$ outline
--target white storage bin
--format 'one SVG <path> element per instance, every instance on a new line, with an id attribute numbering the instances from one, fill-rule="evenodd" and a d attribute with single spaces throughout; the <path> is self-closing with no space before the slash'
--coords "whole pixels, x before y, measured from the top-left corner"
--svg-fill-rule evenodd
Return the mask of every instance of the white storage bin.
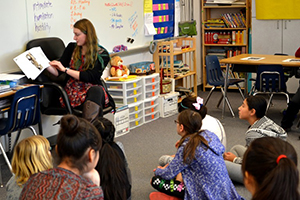
<path id="1" fill-rule="evenodd" d="M 154 105 L 158 105 L 159 103 L 158 97 L 151 97 L 153 98 L 145 99 L 144 102 L 144 108 L 150 107 Z"/>
<path id="2" fill-rule="evenodd" d="M 154 91 L 152 90 L 160 89 L 159 86 L 159 82 L 158 84 L 154 84 L 148 85 L 145 86 L 145 92 Z"/>
<path id="3" fill-rule="evenodd" d="M 129 109 L 127 105 L 124 106 L 116 109 L 116 110 L 115 114 L 109 113 L 105 115 L 105 119 L 106 118 L 112 121 L 115 127 L 115 137 L 118 137 L 123 135 L 129 132 Z"/>
<path id="4" fill-rule="evenodd" d="M 143 110 L 139 110 L 141 111 L 134 112 L 129 114 L 129 119 L 130 121 L 138 119 L 138 118 L 143 117 Z"/>
<path id="5" fill-rule="evenodd" d="M 169 93 L 164 95 L 160 95 L 159 97 L 160 105 L 160 116 L 164 118 L 178 113 L 178 97 L 179 93 L 177 92 L 173 92 L 175 93 Z"/>
<path id="6" fill-rule="evenodd" d="M 144 82 L 145 84 L 149 84 L 159 82 L 160 76 L 159 78 L 159 73 L 153 73 L 153 74 L 142 77 L 144 78 Z"/>
<path id="7" fill-rule="evenodd" d="M 132 104 L 129 105 L 129 113 L 133 113 L 139 111 L 143 111 L 143 109 L 144 105 L 143 107 L 144 102 L 142 101 Z"/>
<path id="8" fill-rule="evenodd" d="M 144 125 L 144 117 L 143 117 L 136 119 L 132 121 L 130 121 L 130 129 L 133 129 L 142 125 L 143 123 Z"/>
<path id="9" fill-rule="evenodd" d="M 158 111 L 159 111 L 159 104 L 158 104 L 145 108 L 144 109 L 144 115 L 146 115 L 154 113 Z"/>
<path id="10" fill-rule="evenodd" d="M 143 76 L 143 85 L 144 99 L 146 99 L 154 96 L 158 96 L 159 94 L 160 87 L 159 86 L 159 75 L 158 73 L 154 73 L 154 74 L 146 76 Z"/>
<path id="11" fill-rule="evenodd" d="M 143 100 L 143 98 L 142 94 L 137 94 L 139 95 L 135 95 L 131 97 L 128 97 L 124 103 L 124 105 L 129 104 L 135 103 L 139 101 Z"/>
<path id="12" fill-rule="evenodd" d="M 145 121 L 143 122 L 147 123 L 155 120 L 159 118 L 160 114 L 159 111 L 157 111 L 148 115 L 145 115 L 145 119 L 144 117 Z"/>
<path id="13" fill-rule="evenodd" d="M 139 77 L 135 79 L 130 81 L 106 81 L 107 86 L 110 94 L 114 100 L 117 106 L 129 105 L 129 104 L 137 102 L 143 100 L 144 96 L 143 94 L 142 79 Z"/>
<path id="14" fill-rule="evenodd" d="M 159 89 L 154 90 L 143 93 L 145 94 L 145 99 L 157 96 L 159 95 Z"/>

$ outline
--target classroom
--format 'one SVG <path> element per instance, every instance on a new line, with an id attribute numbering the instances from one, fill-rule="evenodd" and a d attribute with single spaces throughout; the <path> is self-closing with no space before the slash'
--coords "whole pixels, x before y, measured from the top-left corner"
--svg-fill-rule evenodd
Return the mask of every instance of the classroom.
<path id="1" fill-rule="evenodd" d="M 0 199 L 13 199 L 7 185 L 17 186 L 19 195 L 23 189 L 18 186 L 11 169 L 15 169 L 14 153 L 23 140 L 30 139 L 32 135 L 41 134 L 50 142 L 43 141 L 52 154 L 53 164 L 46 170 L 54 170 L 67 169 L 63 157 L 66 150 L 56 150 L 57 146 L 66 147 L 68 143 L 63 144 L 58 135 L 66 135 L 72 123 L 63 123 L 72 121 L 91 128 L 87 134 L 74 130 L 74 134 L 94 138 L 102 147 L 90 145 L 86 154 L 79 158 L 69 154 L 64 156 L 70 159 L 89 159 L 88 165 L 78 164 L 77 172 L 93 165 L 90 171 L 81 171 L 80 179 L 91 179 L 94 185 L 102 185 L 102 189 L 92 188 L 95 196 L 108 195 L 111 187 L 100 182 L 106 178 L 99 170 L 108 170 L 99 163 L 104 162 L 104 146 L 109 143 L 120 155 L 115 159 L 122 159 L 122 176 L 126 174 L 126 197 L 115 199 L 200 199 L 205 192 L 210 193 L 210 199 L 255 199 L 250 179 L 242 169 L 242 163 L 247 166 L 243 159 L 254 139 L 266 136 L 279 138 L 296 150 L 296 158 L 300 159 L 299 136 L 300 120 L 298 114 L 300 107 L 300 45 L 299 32 L 300 18 L 298 1 L 276 2 L 269 0 L 135 0 L 73 0 L 69 1 L 49 0 L 15 0 L 3 2 L 0 8 L 2 19 L 2 32 L 0 54 L 2 65 L 0 69 L 0 107 L 1 111 L 0 126 Z M 191 111 L 202 119 L 203 137 L 198 145 L 203 146 L 209 140 L 208 149 L 194 153 L 203 153 L 205 160 L 195 157 L 191 163 L 210 159 L 215 165 L 208 164 L 206 168 L 188 170 L 182 167 L 182 179 L 172 178 L 187 188 L 195 181 L 200 188 L 199 177 L 223 191 L 216 194 L 210 189 L 185 191 L 175 194 L 160 186 L 169 184 L 170 178 L 157 178 L 161 185 L 156 187 L 152 178 L 158 176 L 167 176 L 173 166 L 177 171 L 182 165 L 175 166 L 181 153 L 187 155 L 183 147 L 188 134 L 187 127 L 181 122 L 182 116 L 187 115 L 183 110 Z M 262 106 L 267 110 L 259 118 L 257 108 L 250 103 L 252 97 L 265 99 Z M 105 123 L 113 124 L 114 143 L 103 137 Z M 298 172 L 300 167 L 291 160 L 281 156 L 279 160 L 289 160 Z M 81 116 L 95 126 L 83 125 Z M 256 110 L 254 115 L 243 110 L 245 104 L 251 111 Z M 267 132 L 255 131 L 259 123 Z M 209 176 L 203 175 L 207 169 L 216 168 L 220 170 L 208 171 Z M 87 156 L 100 154 L 99 161 Z M 102 138 L 92 134 L 97 128 Z M 242 153 L 238 154 L 237 146 L 242 146 Z M 195 102 L 186 103 L 190 96 Z M 46 175 L 38 171 L 34 172 L 41 176 Z M 183 166 L 188 163 L 183 156 Z M 31 196 L 24 192 L 23 198 Z M 218 185 L 214 178 L 223 183 Z M 176 154 L 174 159 L 167 156 Z M 162 159 L 170 159 L 162 164 Z M 26 186 L 29 192 L 33 187 Z M 3 154 L 5 150 L 9 160 Z M 18 127 L 22 121 L 23 128 Z"/>

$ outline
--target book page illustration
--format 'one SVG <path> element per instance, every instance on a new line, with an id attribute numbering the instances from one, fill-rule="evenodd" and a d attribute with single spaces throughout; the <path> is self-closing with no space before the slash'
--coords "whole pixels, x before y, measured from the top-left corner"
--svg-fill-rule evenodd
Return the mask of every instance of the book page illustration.
<path id="1" fill-rule="evenodd" d="M 50 62 L 42 50 L 41 47 L 35 47 L 28 50 L 18 56 L 13 59 L 26 76 L 27 78 L 35 80 L 40 74 L 45 69 L 49 66 L 49 62 Z"/>

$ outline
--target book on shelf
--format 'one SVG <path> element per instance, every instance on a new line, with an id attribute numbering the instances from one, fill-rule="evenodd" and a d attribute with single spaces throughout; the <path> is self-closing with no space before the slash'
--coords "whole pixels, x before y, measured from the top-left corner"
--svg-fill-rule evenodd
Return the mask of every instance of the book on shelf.
<path id="1" fill-rule="evenodd" d="M 34 47 L 30 49 L 29 49 L 13 59 L 26 76 L 28 78 L 34 80 L 48 67 L 50 66 L 49 63 L 50 62 L 42 50 L 41 47 Z"/>
<path id="2" fill-rule="evenodd" d="M 224 21 L 225 25 L 229 28 L 245 28 L 246 26 L 245 19 L 242 13 L 242 12 L 238 13 L 224 13 L 221 15 L 221 19 Z"/>

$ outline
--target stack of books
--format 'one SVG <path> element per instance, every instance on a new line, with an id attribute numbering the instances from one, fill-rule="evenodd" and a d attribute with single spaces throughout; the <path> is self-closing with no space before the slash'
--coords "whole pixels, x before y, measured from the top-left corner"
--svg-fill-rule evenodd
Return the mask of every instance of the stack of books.
<path id="1" fill-rule="evenodd" d="M 225 13 L 221 15 L 222 17 L 222 19 L 225 23 L 228 28 L 244 28 L 246 27 L 246 23 L 244 15 L 241 11 L 240 13 Z"/>
<path id="2" fill-rule="evenodd" d="M 220 61 L 221 58 L 222 59 L 226 58 L 226 49 L 220 49 L 214 48 L 216 49 L 208 49 L 207 51 L 207 55 L 216 55 Z"/>
<path id="3" fill-rule="evenodd" d="M 205 20 L 204 25 L 206 28 L 225 28 L 226 26 L 223 20 L 221 19 L 207 19 L 209 20 Z"/>

